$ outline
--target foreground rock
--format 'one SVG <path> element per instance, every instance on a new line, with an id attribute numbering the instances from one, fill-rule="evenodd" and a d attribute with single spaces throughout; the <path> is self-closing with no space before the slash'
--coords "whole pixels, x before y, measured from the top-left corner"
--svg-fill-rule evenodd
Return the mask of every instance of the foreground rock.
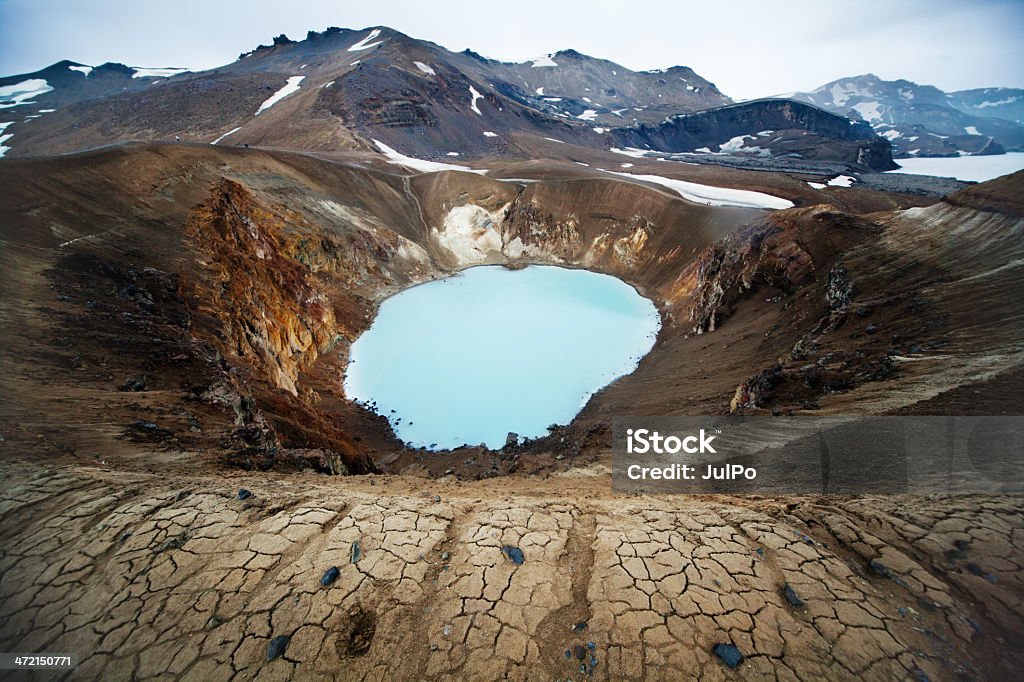
<path id="1" fill-rule="evenodd" d="M 365 479 L 335 479 L 326 487 L 311 477 L 245 480 L 256 493 L 244 507 L 224 492 L 224 481 L 215 475 L 187 481 L 193 494 L 181 498 L 183 479 L 5 462 L 0 471 L 9 483 L 0 497 L 0 614 L 0 646 L 8 650 L 77 651 L 82 679 L 148 678 L 166 673 L 188 681 L 230 678 L 319 679 L 343 674 L 348 679 L 529 679 L 577 676 L 581 667 L 595 679 L 679 679 L 680 674 L 715 678 L 729 665 L 749 677 L 904 679 L 921 671 L 931 680 L 1010 679 L 1024 662 L 1021 650 L 1024 576 L 1024 509 L 1018 500 L 985 498 L 806 498 L 783 502 L 718 498 L 632 499 L 609 496 L 606 479 L 516 479 L 529 497 L 507 496 L 508 481 L 452 489 L 441 504 L 419 493 L 423 482 L 391 477 L 372 487 Z M 959 546 L 998 583 L 949 562 L 946 552 Z M 531 559 L 518 566 L 501 554 L 504 547 L 521 547 Z M 325 564 L 341 567 L 331 590 L 320 587 Z M 783 585 L 806 601 L 798 612 L 790 606 Z M 364 553 L 358 564 L 348 562 L 356 542 Z M 886 576 L 869 570 L 872 560 L 888 567 Z M 185 538 L 182 544 L 157 552 L 170 538 Z M 569 488 L 587 499 L 568 501 Z"/>

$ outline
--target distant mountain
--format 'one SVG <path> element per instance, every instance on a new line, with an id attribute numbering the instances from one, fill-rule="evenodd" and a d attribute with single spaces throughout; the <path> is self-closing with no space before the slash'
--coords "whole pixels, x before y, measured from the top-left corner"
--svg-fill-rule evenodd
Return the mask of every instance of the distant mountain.
<path id="1" fill-rule="evenodd" d="M 947 93 L 933 86 L 917 84 L 907 80 L 885 81 L 872 74 L 835 80 L 810 92 L 797 92 L 779 96 L 810 103 L 836 113 L 867 122 L 880 134 L 892 142 L 895 156 L 949 156 L 961 153 L 980 154 L 1002 153 L 1006 150 L 1024 150 L 1024 125 L 1017 120 L 1024 105 L 1023 91 L 998 88 Z"/>
<path id="2" fill-rule="evenodd" d="M 1024 89 L 1002 88 L 982 88 L 952 92 L 947 95 L 949 104 L 966 113 L 978 116 L 997 118 L 1024 124 Z"/>
<path id="3" fill-rule="evenodd" d="M 687 66 L 640 72 L 568 49 L 518 64 L 491 60 L 469 50 L 458 53 L 385 27 L 357 31 L 337 28 L 308 33 L 300 42 L 281 35 L 221 67 L 196 73 L 175 69 L 141 69 L 115 64 L 94 67 L 63 61 L 41 71 L 0 80 L 1 155 L 20 156 L 65 153 L 125 141 L 174 141 L 271 147 L 322 152 L 353 150 L 378 152 L 383 144 L 401 153 L 426 159 L 527 158 L 553 153 L 549 141 L 607 150 L 624 140 L 649 137 L 647 130 L 677 116 L 729 107 L 733 101 Z M 855 167 L 885 169 L 890 163 L 888 144 L 875 138 L 875 153 L 865 154 L 861 133 L 851 145 L 850 123 L 842 118 L 798 113 L 780 120 L 770 100 L 741 107 L 744 116 L 725 115 L 698 135 L 689 133 L 688 146 L 746 153 L 742 136 L 760 134 L 770 126 L 777 134 L 757 141 L 757 152 L 839 161 Z M 725 144 L 737 135 L 741 143 Z"/>
<path id="4" fill-rule="evenodd" d="M 223 67 L 192 74 L 178 70 L 143 70 L 110 63 L 96 68 L 64 61 L 38 72 L 0 79 L 0 117 L 7 121 L 13 155 L 61 153 L 129 139 L 166 139 L 274 146 L 311 150 L 374 149 L 373 139 L 413 154 L 466 156 L 522 154 L 514 135 L 528 133 L 599 148 L 606 143 L 601 136 L 608 126 L 663 119 L 666 114 L 700 110 L 732 102 L 711 83 L 684 66 L 657 72 L 635 72 L 619 65 L 568 50 L 520 64 L 490 60 L 471 52 L 455 53 L 384 27 L 357 31 L 335 28 L 310 33 L 300 42 L 281 35 Z"/>
<path id="5" fill-rule="evenodd" d="M 524 63 L 505 63 L 487 59 L 468 51 L 460 54 L 473 58 L 474 63 L 461 63 L 460 67 L 482 78 L 498 82 L 506 95 L 515 98 L 526 97 L 531 106 L 549 110 L 559 115 L 581 118 L 602 125 L 612 126 L 659 122 L 668 115 L 702 110 L 729 104 L 732 100 L 720 92 L 715 85 L 683 65 L 653 71 L 635 72 L 613 62 L 588 56 L 571 49 L 565 50 Z"/>
<path id="6" fill-rule="evenodd" d="M 794 157 L 814 161 L 839 161 L 859 168 L 883 171 L 895 169 L 892 159 L 890 145 L 863 122 L 852 122 L 843 117 L 797 101 L 766 98 L 699 112 L 668 117 L 660 124 L 615 129 L 610 133 L 618 146 L 674 153 L 683 152 L 721 153 Z"/>

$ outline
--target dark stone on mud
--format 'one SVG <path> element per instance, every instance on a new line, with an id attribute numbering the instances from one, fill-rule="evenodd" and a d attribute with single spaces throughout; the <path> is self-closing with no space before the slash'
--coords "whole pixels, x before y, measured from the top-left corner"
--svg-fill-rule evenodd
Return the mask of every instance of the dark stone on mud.
<path id="1" fill-rule="evenodd" d="M 168 429 L 163 428 L 152 422 L 148 422 L 140 419 L 129 425 L 129 432 L 133 440 L 148 442 L 167 440 L 173 438 L 174 432 Z"/>
<path id="2" fill-rule="evenodd" d="M 283 655 L 289 643 L 290 639 L 288 636 L 281 635 L 273 638 L 270 642 L 267 649 L 267 662 L 271 661 Z"/>
<path id="3" fill-rule="evenodd" d="M 338 567 L 332 567 L 326 570 L 320 581 L 322 586 L 327 587 L 336 581 L 340 575 L 340 571 Z"/>
<path id="4" fill-rule="evenodd" d="M 524 563 L 525 560 L 524 555 L 521 549 L 508 545 L 506 545 L 501 548 L 501 552 L 516 565 L 520 565 Z"/>
<path id="5" fill-rule="evenodd" d="M 237 497 L 238 500 L 245 500 L 250 498 L 254 495 L 248 490 L 243 488 L 238 490 Z"/>
<path id="6" fill-rule="evenodd" d="M 135 378 L 133 379 L 128 379 L 119 389 L 120 391 L 127 392 L 140 392 L 146 390 L 146 383 L 145 378 Z"/>
<path id="7" fill-rule="evenodd" d="M 586 649 L 582 645 L 576 644 L 578 645 L 574 645 L 572 649 L 574 657 L 578 660 L 583 661 L 586 655 Z"/>
<path id="8" fill-rule="evenodd" d="M 713 653 L 727 666 L 731 668 L 735 668 L 742 663 L 743 657 L 739 650 L 731 644 L 723 643 L 718 643 L 713 648 Z"/>
<path id="9" fill-rule="evenodd" d="M 161 551 L 165 551 L 173 549 L 177 549 L 181 547 L 184 543 L 185 539 L 180 537 L 177 537 L 166 540 L 161 547 Z"/>
<path id="10" fill-rule="evenodd" d="M 865 331 L 867 334 L 871 334 L 875 333 L 879 329 L 878 325 L 872 323 L 866 326 Z"/>
<path id="11" fill-rule="evenodd" d="M 361 547 L 360 542 L 357 540 L 352 543 L 350 554 L 350 563 L 355 564 L 359 562 L 362 556 Z"/>
<path id="12" fill-rule="evenodd" d="M 176 496 L 176 501 L 181 501 L 185 499 L 191 495 L 191 491 L 187 490 L 181 490 Z"/>
<path id="13" fill-rule="evenodd" d="M 994 574 L 987 572 L 981 567 L 974 563 L 969 563 L 964 566 L 971 574 L 981 577 L 991 583 L 997 583 L 998 579 Z"/>
<path id="14" fill-rule="evenodd" d="M 892 577 L 892 573 L 890 569 L 876 559 L 872 559 L 868 565 L 872 572 L 878 575 L 886 577 Z"/>
<path id="15" fill-rule="evenodd" d="M 804 601 L 798 596 L 790 585 L 787 582 L 783 587 L 783 594 L 787 601 L 791 606 L 799 608 L 804 606 Z"/>
<path id="16" fill-rule="evenodd" d="M 953 544 L 956 549 L 962 551 L 967 551 L 969 548 L 971 543 L 969 541 L 961 539 L 956 539 Z"/>
<path id="17" fill-rule="evenodd" d="M 925 672 L 915 666 L 911 671 L 913 678 L 916 682 L 931 682 L 930 679 Z"/>
<path id="18" fill-rule="evenodd" d="M 584 631 L 588 627 L 588 623 L 586 621 L 582 621 L 575 624 L 572 629 L 574 633 L 580 633 Z"/>

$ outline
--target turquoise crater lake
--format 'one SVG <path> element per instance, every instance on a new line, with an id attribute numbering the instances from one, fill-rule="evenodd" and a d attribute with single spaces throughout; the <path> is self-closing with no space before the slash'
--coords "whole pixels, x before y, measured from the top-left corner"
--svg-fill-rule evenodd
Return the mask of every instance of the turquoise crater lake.
<path id="1" fill-rule="evenodd" d="M 569 423 L 592 395 L 615 379 L 632 372 L 653 345 L 661 324 L 655 304 L 615 277 L 586 271 L 549 266 L 530 266 L 516 271 L 500 266 L 478 266 L 448 278 L 412 287 L 384 301 L 373 323 L 353 344 L 344 384 L 348 397 L 366 404 L 374 403 L 378 412 L 388 418 L 397 436 L 411 446 L 443 449 L 483 443 L 492 449 L 504 446 L 509 431 L 526 438 L 546 435 L 548 425 Z"/>

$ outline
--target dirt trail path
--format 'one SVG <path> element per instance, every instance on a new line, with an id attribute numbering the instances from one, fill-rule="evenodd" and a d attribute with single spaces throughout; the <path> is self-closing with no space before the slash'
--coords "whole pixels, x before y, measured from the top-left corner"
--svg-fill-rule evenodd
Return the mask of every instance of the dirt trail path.
<path id="1" fill-rule="evenodd" d="M 472 483 L 391 476 L 352 478 L 142 474 L 88 468 L 4 463 L 0 473 L 8 483 L 0 500 L 0 648 L 10 651 L 74 651 L 81 659 L 75 679 L 141 679 L 169 674 L 184 679 L 680 679 L 680 674 L 707 679 L 951 679 L 961 677 L 1008 680 L 1021 665 L 1024 505 L 1012 498 L 829 498 L 623 497 L 613 495 L 601 467 L 565 475 Z M 733 672 L 711 652 L 716 643 L 732 643 L 746 660 Z M 282 656 L 267 662 L 268 644 L 279 635 L 291 638 Z M 320 580 L 331 566 L 339 569 L 338 579 L 325 588 Z M 238 500 L 240 487 L 253 493 Z"/>

